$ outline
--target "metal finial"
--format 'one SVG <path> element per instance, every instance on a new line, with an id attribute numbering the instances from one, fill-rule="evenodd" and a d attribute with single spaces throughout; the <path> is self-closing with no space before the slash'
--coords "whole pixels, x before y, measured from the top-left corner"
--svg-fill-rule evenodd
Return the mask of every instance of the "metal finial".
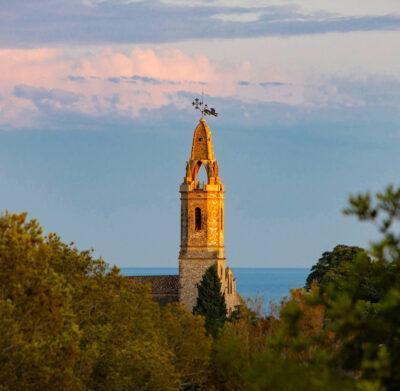
<path id="1" fill-rule="evenodd" d="M 215 109 L 215 108 L 210 107 L 209 108 L 207 104 L 204 104 L 203 99 L 195 98 L 192 104 L 194 106 L 195 110 L 199 110 L 201 112 L 202 116 L 203 117 L 208 115 L 217 117 L 219 115 L 218 114 Z"/>

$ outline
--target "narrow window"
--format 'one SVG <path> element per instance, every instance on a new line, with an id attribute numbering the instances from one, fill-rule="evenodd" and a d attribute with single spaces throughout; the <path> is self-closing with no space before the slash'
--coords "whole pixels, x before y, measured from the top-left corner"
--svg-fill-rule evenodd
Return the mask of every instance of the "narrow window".
<path id="1" fill-rule="evenodd" d="M 201 213 L 201 209 L 197 207 L 196 209 L 195 207 L 195 230 L 200 230 L 202 229 L 202 225 L 201 218 L 202 218 Z"/>
<path id="2" fill-rule="evenodd" d="M 223 218 L 224 218 L 223 214 L 223 210 L 221 207 L 220 219 L 221 219 L 220 223 L 221 231 L 223 231 Z"/>

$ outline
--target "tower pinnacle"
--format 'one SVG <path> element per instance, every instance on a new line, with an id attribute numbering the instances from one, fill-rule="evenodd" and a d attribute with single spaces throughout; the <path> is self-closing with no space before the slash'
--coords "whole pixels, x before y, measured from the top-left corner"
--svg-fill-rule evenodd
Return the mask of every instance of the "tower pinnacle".
<path id="1" fill-rule="evenodd" d="M 218 164 L 217 160 L 215 160 L 213 148 L 211 132 L 204 118 L 201 118 L 194 132 L 191 153 L 189 160 L 187 161 L 186 172 L 186 176 L 184 179 L 184 184 L 196 186 L 198 173 L 202 165 L 203 165 L 207 173 L 208 180 L 207 185 L 221 184 L 220 183 Z"/>
<path id="2" fill-rule="evenodd" d="M 214 160 L 214 157 L 212 141 L 211 132 L 204 118 L 201 118 L 194 132 L 192 146 L 191 155 L 190 160 Z"/>

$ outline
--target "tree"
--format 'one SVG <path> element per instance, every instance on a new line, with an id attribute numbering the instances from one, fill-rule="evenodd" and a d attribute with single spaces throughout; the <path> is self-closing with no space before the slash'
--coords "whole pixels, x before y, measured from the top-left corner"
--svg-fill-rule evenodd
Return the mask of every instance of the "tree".
<path id="1" fill-rule="evenodd" d="M 369 252 L 361 252 L 351 261 L 344 261 L 326 273 L 322 280 L 323 288 L 316 303 L 322 303 L 325 309 L 325 333 L 333 337 L 335 347 L 329 365 L 358 379 L 359 386 L 368 389 L 400 390 L 400 328 L 400 234 L 399 230 L 400 214 L 400 188 L 389 187 L 374 196 L 368 193 L 350 197 L 349 207 L 345 209 L 345 214 L 357 216 L 359 220 L 370 222 L 377 226 L 382 237 L 371 245 Z"/>
<path id="2" fill-rule="evenodd" d="M 263 343 L 254 334 L 255 326 L 260 320 L 245 322 L 244 318 L 226 324 L 216 340 L 213 348 L 214 386 L 218 389 L 258 390 L 263 389 L 307 390 L 318 389 L 339 389 L 400 390 L 400 384 L 400 282 L 400 188 L 390 187 L 373 197 L 369 194 L 352 196 L 345 214 L 356 215 L 361 221 L 369 221 L 377 225 L 382 237 L 372 245 L 368 252 L 356 247 L 340 246 L 325 254 L 314 268 L 314 276 L 309 278 L 308 289 L 292 290 L 290 299 L 282 303 L 280 315 L 263 333 Z"/>
<path id="3" fill-rule="evenodd" d="M 321 289 L 331 279 L 335 278 L 335 275 L 341 272 L 341 267 L 344 263 L 353 261 L 361 254 L 365 254 L 365 250 L 359 247 L 343 245 L 338 245 L 331 251 L 324 252 L 316 264 L 312 266 L 311 271 L 307 278 L 305 286 L 306 289 L 310 289 L 313 282 L 319 283 Z"/>
<path id="4" fill-rule="evenodd" d="M 211 345 L 211 337 L 206 335 L 206 331 L 204 325 L 204 318 L 199 315 L 192 315 L 181 303 L 173 303 L 162 308 L 161 317 L 161 326 L 169 347 L 173 353 L 173 362 L 175 369 L 179 375 L 181 382 L 181 387 L 193 389 L 201 388 L 208 378 L 209 372 Z"/>
<path id="5" fill-rule="evenodd" d="M 65 282 L 64 278 L 56 273 L 50 266 L 50 252 L 42 234 L 42 230 L 36 220 L 26 221 L 26 214 L 12 214 L 6 213 L 0 217 L 0 388 L 5 390 L 38 389 L 65 389 L 74 390 L 81 389 L 82 383 L 75 371 L 80 355 L 79 341 L 81 334 L 73 313 L 71 289 Z"/>
<path id="6" fill-rule="evenodd" d="M 292 290 L 290 298 L 282 304 L 279 318 L 269 317 L 255 317 L 249 313 L 243 315 L 240 320 L 233 322 L 227 322 L 214 343 L 213 356 L 213 368 L 214 372 L 212 380 L 214 388 L 222 391 L 229 390 L 333 390 L 352 390 L 356 388 L 354 379 L 337 369 L 330 361 L 331 355 L 334 345 L 332 340 L 324 329 L 324 306 L 319 302 L 319 287 L 315 283 L 310 290 L 300 289 Z"/>
<path id="7" fill-rule="evenodd" d="M 105 390 L 179 390 L 179 378 L 173 362 L 174 355 L 160 326 L 160 308 L 153 300 L 148 287 L 134 284 L 119 274 L 118 268 L 111 268 L 101 259 L 94 258 L 91 251 L 80 251 L 72 245 L 64 244 L 56 234 L 44 236 L 41 228 L 36 220 L 27 221 L 26 214 L 3 214 L 0 218 L 0 390 L 51 390 L 55 389 L 76 390 L 88 389 Z"/>
<path id="8" fill-rule="evenodd" d="M 198 294 L 196 306 L 194 308 L 192 313 L 202 315 L 205 317 L 205 324 L 207 332 L 214 337 L 216 337 L 219 331 L 223 326 L 227 317 L 227 309 L 224 295 L 221 291 L 221 282 L 218 275 L 216 264 L 207 269 L 198 287 Z"/>
<path id="9" fill-rule="evenodd" d="M 370 251 L 372 259 L 364 259 L 354 264 L 351 276 L 351 280 L 346 283 L 346 290 L 336 298 L 331 298 L 329 311 L 334 321 L 332 325 L 342 340 L 346 341 L 343 352 L 348 363 L 353 367 L 359 368 L 363 378 L 379 382 L 386 388 L 390 390 L 396 390 L 400 389 L 400 334 L 400 232 L 399 228 L 400 216 L 400 187 L 396 188 L 390 184 L 383 192 L 377 193 L 374 197 L 369 193 L 350 196 L 349 205 L 345 210 L 344 214 L 357 216 L 359 220 L 373 223 L 382 235 L 380 239 L 372 244 Z M 374 302 L 357 299 L 356 293 L 367 277 L 379 298 Z"/>
<path id="10" fill-rule="evenodd" d="M 338 390 L 345 391 L 353 391 L 359 389 L 379 390 L 376 388 L 358 388 L 355 381 L 339 372 L 336 372 L 326 365 L 315 362 L 311 364 L 289 359 L 285 357 L 267 349 L 261 353 L 256 355 L 251 366 L 245 375 L 245 386 L 240 390 L 248 390 L 252 391 L 269 390 L 302 391 L 334 391 Z"/>
<path id="11" fill-rule="evenodd" d="M 254 355 L 265 351 L 266 347 L 267 336 L 274 332 L 274 328 L 278 321 L 270 316 L 266 317 L 253 311 L 243 304 L 240 311 L 240 316 L 225 323 L 218 336 L 214 341 L 212 353 L 212 371 L 211 384 L 218 390 L 240 390 L 249 389 L 249 385 L 246 382 L 246 375 L 253 364 Z"/>

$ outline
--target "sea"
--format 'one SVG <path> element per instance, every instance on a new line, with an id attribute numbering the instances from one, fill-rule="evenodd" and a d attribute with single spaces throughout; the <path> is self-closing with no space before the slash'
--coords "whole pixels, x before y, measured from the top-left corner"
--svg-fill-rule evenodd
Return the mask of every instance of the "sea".
<path id="1" fill-rule="evenodd" d="M 266 315 L 271 309 L 271 303 L 278 304 L 286 297 L 290 295 L 290 289 L 303 287 L 310 270 L 307 268 L 232 268 L 236 279 L 236 287 L 241 296 L 252 303 L 256 301 Z M 169 275 L 178 274 L 178 268 L 150 268 L 126 267 L 121 269 L 122 275 Z"/>

